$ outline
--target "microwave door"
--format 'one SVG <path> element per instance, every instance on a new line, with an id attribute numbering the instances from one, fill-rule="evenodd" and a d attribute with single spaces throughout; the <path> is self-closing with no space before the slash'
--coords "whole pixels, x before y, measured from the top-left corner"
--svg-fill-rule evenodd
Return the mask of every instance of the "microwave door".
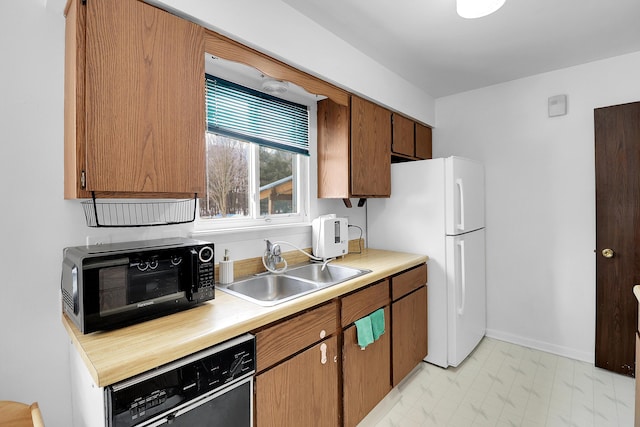
<path id="1" fill-rule="evenodd" d="M 131 304 L 177 294 L 181 292 L 180 285 L 180 269 L 169 264 L 169 262 L 156 263 L 156 267 L 152 271 L 150 267 L 141 271 L 136 268 L 130 268 L 127 280 L 127 293 L 128 295 L 127 302 Z"/>

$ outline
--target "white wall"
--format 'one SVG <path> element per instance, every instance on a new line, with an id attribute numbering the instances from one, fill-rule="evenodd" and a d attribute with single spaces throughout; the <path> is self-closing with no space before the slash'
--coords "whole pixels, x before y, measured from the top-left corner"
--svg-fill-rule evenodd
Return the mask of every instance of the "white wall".
<path id="1" fill-rule="evenodd" d="M 487 270 L 488 335 L 593 362 L 594 358 L 595 298 L 595 193 L 593 108 L 640 100 L 640 52 L 454 95 L 436 100 L 436 127 L 434 133 L 434 155 L 439 157 L 453 154 L 482 160 L 486 166 Z M 560 93 L 568 96 L 568 115 L 549 118 L 547 114 L 547 98 Z"/>
<path id="2" fill-rule="evenodd" d="M 39 401 L 47 423 L 51 421 L 51 426 L 63 426 L 70 414 L 66 341 L 67 335 L 60 322 L 59 288 L 61 251 L 65 245 L 80 241 L 84 230 L 78 226 L 81 212 L 63 199 L 63 106 L 64 20 L 60 12 L 54 13 L 44 8 L 41 1 L 29 0 L 17 2 L 4 2 L 0 7 L 0 51 L 2 55 L 2 71 L 0 81 L 0 127 L 2 134 L 0 149 L 0 184 L 2 199 L 0 211 L 0 272 L 0 400 Z"/>
<path id="3" fill-rule="evenodd" d="M 0 293 L 0 400 L 38 401 L 48 427 L 69 427 L 71 423 L 68 348 L 69 339 L 60 321 L 61 312 L 59 293 L 62 253 L 63 247 L 84 244 L 88 236 L 98 240 L 111 233 L 116 240 L 150 238 L 168 234 L 183 235 L 192 231 L 192 226 L 179 226 L 110 231 L 87 228 L 79 201 L 63 200 L 63 144 L 64 0 L 22 0 L 0 3 L 0 50 L 3 64 L 0 76 L 0 129 L 2 133 L 0 148 L 0 186 L 3 203 L 0 209 Z M 296 61 L 310 68 L 321 68 L 334 79 L 351 84 L 359 91 L 429 123 L 433 122 L 433 100 L 417 90 L 412 94 L 410 85 L 379 66 L 372 76 L 358 80 L 358 76 L 376 64 L 365 57 L 356 54 L 330 34 L 303 21 L 300 25 L 285 20 L 301 18 L 290 13 L 283 17 L 267 8 L 242 19 L 237 15 L 245 11 L 236 2 L 228 1 L 215 23 L 229 33 L 239 32 L 259 47 L 262 40 L 281 55 L 292 55 Z M 235 259 L 262 255 L 264 234 L 212 236 L 231 247 Z M 347 210 L 336 200 L 312 200 L 311 215 L 330 212 L 349 216 L 351 223 L 365 226 L 364 208 Z M 291 231 L 277 230 L 267 235 L 272 238 L 290 240 L 310 247 L 310 235 L 295 229 Z M 312 35 L 282 40 L 274 33 L 291 24 L 304 34 L 307 29 Z M 404 92 L 401 98 L 382 88 L 373 79 L 382 75 Z M 311 168 L 311 194 L 315 194 L 315 169 Z M 321 38 L 324 42 L 308 47 L 309 37 Z M 190 2 L 193 13 L 199 11 L 194 2 Z M 262 7 L 263 1 L 255 1 L 255 7 Z"/>

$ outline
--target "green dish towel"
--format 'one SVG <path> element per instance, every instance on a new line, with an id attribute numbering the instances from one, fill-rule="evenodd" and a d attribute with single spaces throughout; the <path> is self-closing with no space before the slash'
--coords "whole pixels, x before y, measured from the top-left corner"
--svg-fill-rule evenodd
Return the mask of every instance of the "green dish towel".
<path id="1" fill-rule="evenodd" d="M 376 340 L 385 332 L 385 326 L 384 309 L 380 308 L 368 316 L 371 320 L 373 339 Z"/>
<path id="2" fill-rule="evenodd" d="M 354 322 L 355 323 L 357 334 L 358 344 L 364 351 L 365 347 L 374 342 L 372 325 L 371 320 L 369 316 L 366 316 Z"/>
<path id="3" fill-rule="evenodd" d="M 361 348 L 363 350 L 370 344 L 377 340 L 385 331 L 385 326 L 384 309 L 381 308 L 370 314 L 356 321 L 355 323 L 357 334 L 358 344 Z"/>

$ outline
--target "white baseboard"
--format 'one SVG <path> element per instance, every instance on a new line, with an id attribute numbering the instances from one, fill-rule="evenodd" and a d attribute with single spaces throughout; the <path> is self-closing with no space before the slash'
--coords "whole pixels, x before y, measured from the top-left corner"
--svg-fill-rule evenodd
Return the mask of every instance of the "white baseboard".
<path id="1" fill-rule="evenodd" d="M 401 395 L 397 387 L 395 387 L 364 417 L 356 427 L 372 427 L 377 426 L 380 421 L 390 412 L 400 399 Z"/>
<path id="2" fill-rule="evenodd" d="M 593 364 L 595 360 L 595 352 L 586 352 L 563 346 L 553 344 L 541 341 L 534 340 L 517 335 L 507 333 L 502 331 L 487 329 L 486 332 L 486 336 L 507 342 L 543 351 L 565 357 Z"/>

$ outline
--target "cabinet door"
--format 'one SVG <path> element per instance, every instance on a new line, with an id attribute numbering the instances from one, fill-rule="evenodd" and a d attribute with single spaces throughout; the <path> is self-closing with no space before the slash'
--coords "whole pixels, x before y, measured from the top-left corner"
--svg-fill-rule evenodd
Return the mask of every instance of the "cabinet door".
<path id="1" fill-rule="evenodd" d="M 257 376 L 255 380 L 256 406 L 256 426 L 263 427 L 307 426 L 332 427 L 339 425 L 339 414 L 338 365 L 337 360 L 338 356 L 337 337 L 334 336 L 325 340 L 292 358 Z"/>
<path id="2" fill-rule="evenodd" d="M 411 120 L 397 114 L 393 114 L 392 130 L 393 134 L 392 139 L 392 152 L 394 153 L 414 157 L 414 122 Z"/>
<path id="3" fill-rule="evenodd" d="M 317 178 L 318 182 L 317 193 L 318 198 L 350 198 L 349 180 L 349 107 L 341 105 L 327 98 L 318 102 L 317 123 L 318 132 L 317 151 Z"/>
<path id="4" fill-rule="evenodd" d="M 355 426 L 378 404 L 391 389 L 391 339 L 389 315 L 389 306 L 384 307 L 385 315 L 385 332 L 379 339 L 362 350 L 359 346 L 357 340 L 357 331 L 355 325 L 345 328 L 343 335 L 343 394 L 344 416 L 344 427 L 350 427 Z"/>
<path id="5" fill-rule="evenodd" d="M 397 386 L 422 360 L 427 354 L 427 287 L 423 286 L 414 292 L 392 304 L 392 327 L 393 369 L 393 387 Z"/>
<path id="6" fill-rule="evenodd" d="M 419 123 L 415 123 L 415 156 L 419 159 L 432 159 L 432 129 Z"/>
<path id="7" fill-rule="evenodd" d="M 204 28 L 137 0 L 101 0 L 87 2 L 86 31 L 86 81 L 85 98 L 86 120 L 86 188 L 91 191 L 108 192 L 126 192 L 203 193 L 205 160 L 204 61 Z"/>
<path id="8" fill-rule="evenodd" d="M 352 96 L 351 101 L 351 192 L 354 197 L 389 197 L 391 189 L 390 170 L 391 112 L 371 102 Z"/>

